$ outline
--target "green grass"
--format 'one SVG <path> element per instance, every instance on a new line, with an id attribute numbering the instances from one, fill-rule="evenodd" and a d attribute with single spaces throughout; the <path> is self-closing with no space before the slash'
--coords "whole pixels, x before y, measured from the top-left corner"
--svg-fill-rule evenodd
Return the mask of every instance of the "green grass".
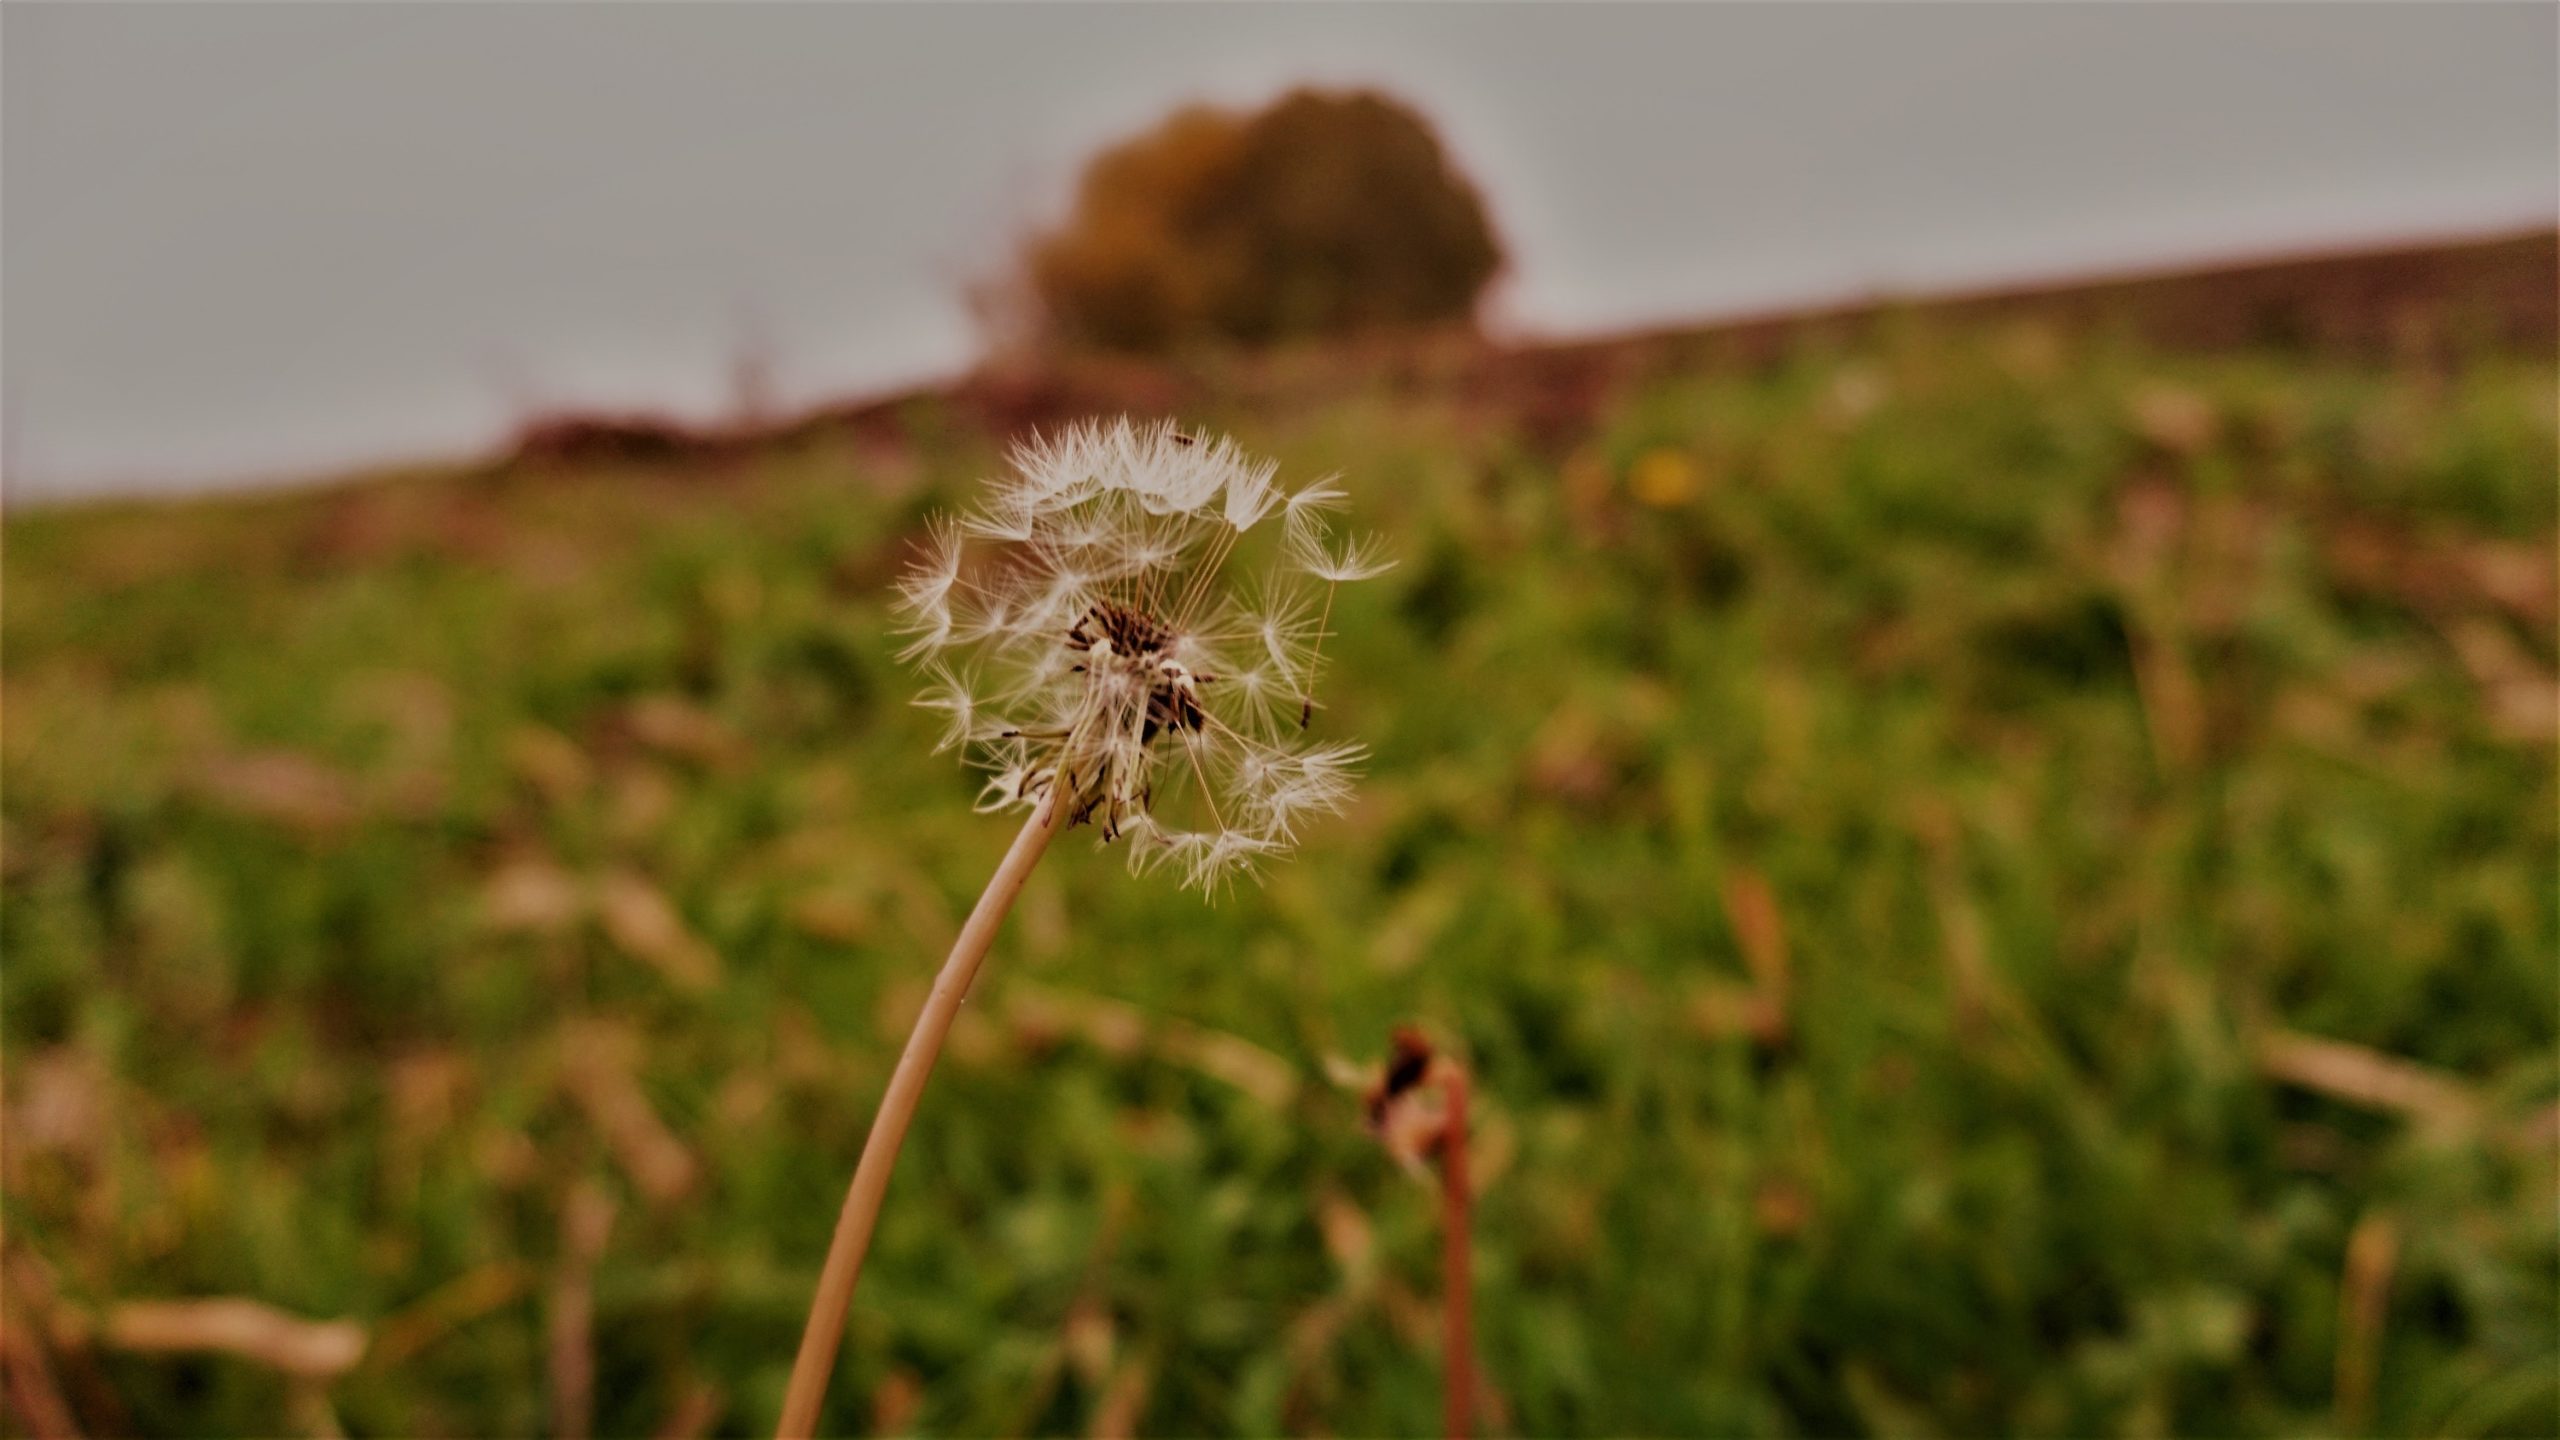
<path id="1" fill-rule="evenodd" d="M 1081 1432 L 1111 1403 L 1146 1433 L 1426 1433 L 1437 1421 L 1433 1197 L 1367 1141 L 1343 1073 L 1416 1019 L 1471 1058 L 1481 1090 L 1479 1335 L 1511 1431 L 1524 1434 L 2548 1434 L 2560 1420 L 2560 1248 L 2553 1225 L 2560 844 L 2553 743 L 2554 366 L 2488 354 L 2433 370 L 2242 354 L 2198 358 L 1903 320 L 1754 369 L 1708 367 L 1622 395 L 1563 457 L 1441 397 L 1379 394 L 1301 413 L 1205 414 L 1305 477 L 1337 467 L 1404 563 L 1342 597 L 1326 730 L 1375 747 L 1361 799 L 1265 883 L 1208 908 L 1071 836 L 1034 878 L 927 1094 L 862 1284 L 829 1421 L 940 1433 Z M 596 1433 L 648 1434 L 694 1395 L 723 1433 L 769 1428 L 843 1187 L 909 1014 L 1012 826 L 969 812 L 973 780 L 929 748 L 882 606 L 908 533 L 995 463 L 993 442 L 922 410 L 907 452 L 811 446 L 712 474 L 616 471 L 409 480 L 292 498 L 38 512 L 8 521 L 5 621 L 6 1210 L 11 1279 L 75 1318 L 133 1298 L 235 1295 L 368 1326 L 375 1353 L 327 1393 L 354 1433 L 496 1435 L 545 1429 L 569 1195 L 600 1191 L 618 1210 L 592 1275 Z M 93 1430 L 262 1434 L 300 1425 L 286 1382 L 251 1361 L 58 1347 L 58 1381 Z M 2351 1094 L 2356 1065 L 2384 1056 L 2440 1081 L 2412 1112 Z M 2340 1293 L 2358 1230 L 2389 1262 L 2372 1325 Z M 2369 1399 L 2339 1396 L 2341 1355 L 2371 1354 Z"/>

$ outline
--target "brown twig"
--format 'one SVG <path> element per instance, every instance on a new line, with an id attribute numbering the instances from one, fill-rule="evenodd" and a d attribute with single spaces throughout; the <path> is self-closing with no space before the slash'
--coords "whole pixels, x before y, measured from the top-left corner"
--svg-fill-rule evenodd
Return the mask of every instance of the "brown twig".
<path id="1" fill-rule="evenodd" d="M 548 1323 L 550 1406 L 553 1434 L 565 1440 L 585 1440 L 592 1432 L 594 1409 L 594 1270 L 609 1240 L 617 1209 L 608 1191 L 589 1177 L 574 1184 L 567 1194 L 560 1219 L 562 1257 L 552 1288 Z"/>
<path id="2" fill-rule="evenodd" d="M 28 1382 L 68 1388 L 67 1396 L 57 1387 L 53 1397 L 64 1402 L 59 1418 L 69 1427 L 61 1434 L 76 1437 L 82 1423 L 105 1434 L 132 1434 L 134 1427 L 120 1397 L 100 1372 L 94 1352 L 94 1318 L 61 1302 L 50 1267 L 35 1251 L 13 1246 L 0 1246 L 0 1348 L 14 1353 L 17 1361 L 41 1366 Z M 30 1432 L 43 1440 L 54 1440 L 36 1430 L 30 1418 Z M 45 1403 L 31 1394 L 25 1397 L 40 1405 Z"/>
<path id="3" fill-rule="evenodd" d="M 1444 1058 L 1433 1068 L 1447 1105 L 1440 1149 L 1443 1215 L 1444 1429 L 1452 1440 L 1473 1434 L 1472 1409 L 1476 1382 L 1472 1328 L 1471 1192 L 1467 1158 L 1469 1081 L 1464 1068 Z"/>
<path id="4" fill-rule="evenodd" d="M 2347 1243 L 2339 1296 L 2339 1336 L 2336 1359 L 2333 1421 L 2341 1435 L 2365 1434 L 2371 1418 L 2374 1390 L 2390 1288 L 2399 1253 L 2399 1230 L 2388 1213 L 2369 1212 L 2354 1226 Z"/>
<path id="5" fill-rule="evenodd" d="M 968 918 L 931 991 L 888 1084 L 856 1169 L 822 1272 L 789 1381 L 776 1440 L 803 1440 L 813 1435 L 859 1273 L 902 1140 L 944 1040 L 999 926 L 1059 828 L 1059 800 L 1054 787 L 1025 823 Z"/>
<path id="6" fill-rule="evenodd" d="M 1470 1081 L 1464 1066 L 1436 1052 L 1428 1040 L 1409 1026 L 1394 1032 L 1390 1057 L 1379 1080 L 1366 1097 L 1368 1124 L 1393 1156 L 1412 1166 L 1427 1158 L 1437 1159 L 1442 1205 L 1443 1272 L 1444 1430 L 1450 1440 L 1462 1440 L 1473 1433 L 1478 1380 L 1473 1346 L 1471 1196 L 1468 1151 Z M 1440 1092 L 1441 1104 L 1436 1113 L 1414 1100 L 1421 1091 L 1434 1087 Z"/>
<path id="7" fill-rule="evenodd" d="M 56 1381 L 42 1341 L 33 1333 L 34 1323 L 26 1305 L 13 1303 L 0 1318 L 0 1378 L 9 1408 L 29 1435 L 38 1440 L 77 1440 L 82 1432 Z"/>

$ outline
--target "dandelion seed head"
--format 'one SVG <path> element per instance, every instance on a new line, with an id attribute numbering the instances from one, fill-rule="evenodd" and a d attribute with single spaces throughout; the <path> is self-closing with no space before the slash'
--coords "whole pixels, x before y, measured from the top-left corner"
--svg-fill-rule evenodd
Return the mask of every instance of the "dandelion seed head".
<path id="1" fill-rule="evenodd" d="M 1346 496 L 1330 478 L 1292 492 L 1277 483 L 1277 469 L 1223 438 L 1125 422 L 1076 426 L 1017 447 L 976 508 L 930 525 L 917 560 L 898 584 L 897 609 L 927 683 L 916 703 L 943 716 L 939 749 L 961 749 L 990 776 L 978 796 L 982 811 L 1034 806 L 1055 794 L 1068 824 L 1093 824 L 1105 842 L 1126 839 L 1132 866 L 1212 893 L 1292 846 L 1303 823 L 1344 805 L 1362 749 L 1307 734 L 1334 589 L 1381 572 L 1389 565 L 1375 537 L 1336 538 L 1329 517 Z"/>

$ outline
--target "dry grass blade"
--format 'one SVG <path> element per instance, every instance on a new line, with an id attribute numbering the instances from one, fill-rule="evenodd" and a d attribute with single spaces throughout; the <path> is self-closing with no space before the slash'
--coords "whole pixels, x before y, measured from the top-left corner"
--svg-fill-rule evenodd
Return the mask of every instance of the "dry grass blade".
<path id="1" fill-rule="evenodd" d="M 1724 888 L 1725 904 L 1755 986 L 1749 1009 L 1750 1025 L 1755 1039 L 1766 1046 L 1783 1042 L 1790 1028 L 1791 973 L 1783 920 L 1773 893 L 1765 878 L 1755 868 L 1737 867 L 1728 872 Z"/>
<path id="2" fill-rule="evenodd" d="M 560 1219 L 562 1256 L 552 1289 L 548 1327 L 550 1407 L 553 1434 L 564 1440 L 583 1440 L 592 1433 L 594 1409 L 593 1270 L 608 1241 L 617 1210 L 611 1195 L 592 1179 L 582 1179 L 568 1191 Z"/>
<path id="3" fill-rule="evenodd" d="M 1126 1440 L 1137 1433 L 1137 1423 L 1143 1416 L 1152 1388 L 1153 1366 L 1145 1357 L 1133 1356 L 1121 1364 L 1097 1403 L 1087 1433 L 1094 1440 Z"/>
<path id="4" fill-rule="evenodd" d="M 1297 1068 L 1280 1055 L 1232 1033 L 1150 1013 L 1127 1002 L 1019 983 L 1013 986 L 1006 1013 L 1018 1040 L 1036 1045 L 1070 1033 L 1115 1057 L 1143 1052 L 1226 1083 L 1275 1110 L 1287 1107 L 1298 1094 L 1300 1079 Z"/>
<path id="5" fill-rule="evenodd" d="M 2370 1418 L 2389 1291 L 2399 1252 L 2399 1230 L 2390 1216 L 2375 1211 L 2360 1219 L 2348 1238 L 2340 1287 L 2339 1337 L 2336 1364 L 2334 1420 L 2341 1435 L 2364 1432 Z"/>
<path id="6" fill-rule="evenodd" d="M 0 1381 L 4 1381 L 9 1411 L 35 1440 L 75 1440 L 81 1433 L 77 1419 L 62 1395 L 43 1344 L 32 1332 L 32 1322 L 11 1291 L 5 1313 L 0 1313 Z"/>
<path id="7" fill-rule="evenodd" d="M 911 1370 L 892 1369 L 883 1379 L 872 1396 L 872 1429 L 875 1434 L 889 1436 L 907 1434 L 923 1402 L 923 1384 Z"/>
<path id="8" fill-rule="evenodd" d="M 653 1440 L 697 1440 L 712 1433 L 719 1420 L 725 1404 L 725 1395 L 718 1386 L 698 1379 L 686 1384 L 668 1416 L 653 1433 Z"/>
<path id="9" fill-rule="evenodd" d="M 629 1034 L 595 1021 L 567 1026 L 562 1037 L 563 1080 L 633 1184 L 652 1205 L 665 1206 L 689 1194 L 697 1180 L 698 1165 L 690 1149 L 665 1125 L 641 1088 L 633 1069 L 634 1044 Z"/>
<path id="10" fill-rule="evenodd" d="M 547 855 L 527 854 L 510 858 L 489 875 L 481 893 L 481 911 L 488 926 L 502 932 L 554 935 L 564 932 L 587 911 L 587 897 L 579 879 Z"/>
<path id="11" fill-rule="evenodd" d="M 2357 1106 L 2403 1114 L 2423 1122 L 2455 1130 L 2477 1124 L 2484 1108 L 2479 1097 L 2459 1080 L 2417 1063 L 2350 1043 L 2279 1030 L 2268 1033 L 2259 1043 L 2259 1065 L 2269 1076 Z"/>
<path id="12" fill-rule="evenodd" d="M 357 819 L 359 809 L 348 781 L 338 771 L 307 755 L 287 750 L 261 750 L 217 757 L 205 764 L 196 780 L 205 797 L 235 812 L 316 836 L 336 833 Z"/>
<path id="13" fill-rule="evenodd" d="M 379 1323 L 364 1363 L 369 1370 L 394 1370 L 450 1332 L 519 1299 L 532 1285 L 532 1273 L 525 1265 L 509 1261 L 492 1263 L 472 1269 Z"/>
<path id="14" fill-rule="evenodd" d="M 101 1374 L 95 1358 L 89 1316 L 61 1302 L 50 1265 L 28 1248 L 0 1247 L 0 1349 L 23 1344 L 15 1360 L 40 1367 L 26 1382 L 31 1385 L 51 1384 L 68 1423 L 75 1426 L 84 1415 L 92 1428 L 109 1434 L 131 1433 L 136 1428 L 116 1391 Z M 40 1407 L 45 1401 L 31 1389 L 23 1397 Z M 16 1131 L 6 1131 L 14 1142 Z"/>
<path id="15" fill-rule="evenodd" d="M 108 1348 L 145 1353 L 224 1353 L 259 1364 L 288 1375 L 323 1380 L 335 1378 L 360 1363 L 369 1342 L 366 1328 L 352 1320 L 310 1321 L 245 1297 L 178 1301 L 127 1301 L 108 1308 L 96 1331 L 97 1341 Z"/>
<path id="16" fill-rule="evenodd" d="M 313 1440 L 345 1440 L 346 1432 L 328 1395 L 325 1383 L 311 1379 L 297 1379 L 289 1384 L 286 1400 L 286 1413 L 301 1432 Z"/>
<path id="17" fill-rule="evenodd" d="M 743 752 L 743 746 L 734 733 L 718 719 L 692 703 L 673 695 L 652 695 L 634 701 L 623 716 L 634 737 L 652 749 L 671 756 L 710 766 L 726 764 Z"/>
<path id="18" fill-rule="evenodd" d="M 598 916 L 607 935 L 624 951 L 656 968 L 677 989 L 692 994 L 706 993 L 718 985 L 723 970 L 718 955 L 688 928 L 672 902 L 660 890 L 635 872 L 618 872 L 600 879 L 595 890 Z"/>

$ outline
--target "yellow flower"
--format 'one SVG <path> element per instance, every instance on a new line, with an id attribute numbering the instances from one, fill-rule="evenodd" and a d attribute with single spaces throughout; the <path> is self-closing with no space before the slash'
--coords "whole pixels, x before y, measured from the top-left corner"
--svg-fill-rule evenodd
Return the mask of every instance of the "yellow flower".
<path id="1" fill-rule="evenodd" d="M 1699 467 L 1686 452 L 1670 447 L 1657 447 L 1647 451 L 1636 460 L 1629 473 L 1629 491 L 1641 503 L 1658 508 L 1671 508 L 1689 503 L 1696 495 L 1700 482 Z"/>

